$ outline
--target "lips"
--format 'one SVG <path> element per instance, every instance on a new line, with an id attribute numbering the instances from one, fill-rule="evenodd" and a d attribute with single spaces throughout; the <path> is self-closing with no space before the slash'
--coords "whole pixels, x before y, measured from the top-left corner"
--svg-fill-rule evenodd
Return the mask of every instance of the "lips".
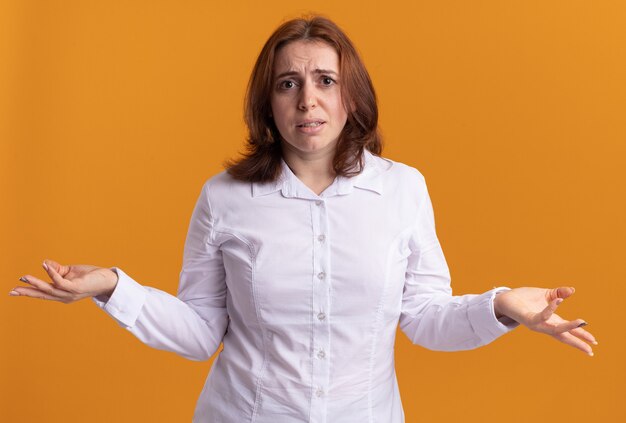
<path id="1" fill-rule="evenodd" d="M 313 119 L 309 120 L 306 120 L 298 123 L 296 126 L 302 128 L 313 128 L 318 127 L 325 123 L 325 121 L 318 119 Z"/>

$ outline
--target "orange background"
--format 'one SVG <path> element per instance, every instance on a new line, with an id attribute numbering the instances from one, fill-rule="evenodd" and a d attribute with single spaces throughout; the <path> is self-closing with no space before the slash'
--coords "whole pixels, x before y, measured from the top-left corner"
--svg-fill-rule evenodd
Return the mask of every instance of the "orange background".
<path id="1" fill-rule="evenodd" d="M 416 167 L 426 176 L 436 212 L 438 233 L 451 269 L 455 293 L 480 293 L 495 285 L 576 286 L 577 294 L 561 306 L 562 316 L 586 319 L 600 343 L 593 358 L 523 327 L 479 350 L 454 353 L 432 352 L 412 345 L 398 332 L 396 365 L 407 422 L 589 422 L 625 421 L 626 354 L 622 323 L 625 273 L 626 157 L 626 4 L 622 1 L 314 1 L 2 1 L 0 5 L 0 275 L 6 293 L 0 297 L 0 420 L 10 422 L 189 422 L 211 363 L 187 361 L 171 353 L 149 349 L 88 300 L 71 305 L 7 296 L 21 274 L 43 276 L 42 259 L 120 267 L 140 282 L 175 294 L 189 218 L 203 182 L 241 149 L 245 131 L 242 121 L 242 98 L 251 67 L 265 39 L 282 21 L 314 10 L 339 22 L 358 47 L 378 90 L 386 156 Z"/>

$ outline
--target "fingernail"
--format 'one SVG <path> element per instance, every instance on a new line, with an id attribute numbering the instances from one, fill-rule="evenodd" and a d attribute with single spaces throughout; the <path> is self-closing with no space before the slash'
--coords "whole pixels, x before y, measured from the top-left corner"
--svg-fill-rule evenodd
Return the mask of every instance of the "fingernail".
<path id="1" fill-rule="evenodd" d="M 20 295 L 19 292 L 15 291 L 16 290 L 11 290 L 9 293 L 10 296 L 18 296 Z"/>
<path id="2" fill-rule="evenodd" d="M 563 301 L 564 300 L 560 298 L 556 300 L 556 305 L 560 305 Z"/>
<path id="3" fill-rule="evenodd" d="M 588 355 L 592 357 L 594 356 L 594 353 L 593 352 L 589 352 Z"/>
<path id="4" fill-rule="evenodd" d="M 48 267 L 46 263 L 45 264 L 45 260 L 42 264 L 45 270 L 48 271 Z"/>
<path id="5" fill-rule="evenodd" d="M 26 283 L 31 283 L 23 276 L 19 278 L 19 280 Z"/>
<path id="6" fill-rule="evenodd" d="M 594 345 L 598 345 L 598 342 L 597 341 L 593 341 L 592 344 Z"/>
<path id="7" fill-rule="evenodd" d="M 587 325 L 589 323 L 585 322 L 583 322 L 578 325 L 579 328 Z"/>

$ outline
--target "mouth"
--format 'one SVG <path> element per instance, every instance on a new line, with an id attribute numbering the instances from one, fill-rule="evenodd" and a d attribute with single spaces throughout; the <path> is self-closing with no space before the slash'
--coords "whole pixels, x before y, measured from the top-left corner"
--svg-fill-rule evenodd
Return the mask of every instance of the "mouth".
<path id="1" fill-rule="evenodd" d="M 310 120 L 312 121 L 308 121 L 302 122 L 296 125 L 296 127 L 303 128 L 313 128 L 318 127 L 324 124 L 325 122 L 321 120 Z"/>

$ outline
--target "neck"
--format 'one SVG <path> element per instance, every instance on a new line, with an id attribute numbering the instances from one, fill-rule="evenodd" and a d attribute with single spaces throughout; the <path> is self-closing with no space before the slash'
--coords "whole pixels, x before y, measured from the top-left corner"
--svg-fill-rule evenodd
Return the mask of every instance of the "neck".
<path id="1" fill-rule="evenodd" d="M 333 168 L 332 163 L 334 156 L 334 149 L 330 151 L 323 151 L 305 154 L 288 148 L 283 148 L 283 157 L 285 161 L 294 174 L 308 187 L 317 195 L 324 191 L 334 180 L 336 175 Z"/>

